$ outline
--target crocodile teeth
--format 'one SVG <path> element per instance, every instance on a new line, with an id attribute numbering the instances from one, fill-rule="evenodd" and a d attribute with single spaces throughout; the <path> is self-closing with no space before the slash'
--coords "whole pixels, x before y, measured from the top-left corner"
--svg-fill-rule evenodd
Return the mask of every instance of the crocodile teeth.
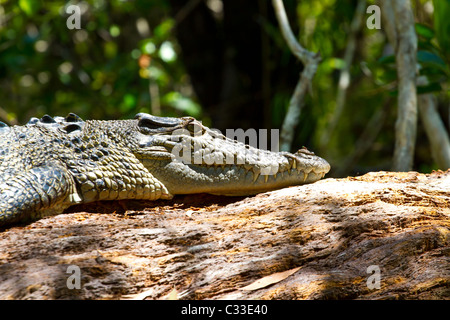
<path id="1" fill-rule="evenodd" d="M 81 203 L 82 201 L 82 200 L 79 195 L 75 192 L 69 195 L 69 201 L 72 203 Z"/>
<path id="2" fill-rule="evenodd" d="M 245 169 L 249 171 L 250 170 L 254 167 L 250 164 L 248 163 L 246 163 L 243 165 Z"/>
<path id="3" fill-rule="evenodd" d="M 261 173 L 253 173 L 253 182 L 257 182 L 255 181 L 259 178 L 260 174 Z"/>
<path id="4" fill-rule="evenodd" d="M 267 175 L 266 174 L 264 180 L 265 178 L 265 183 L 269 182 L 268 181 L 269 176 Z"/>
<path id="5" fill-rule="evenodd" d="M 294 160 L 292 164 L 292 168 L 295 169 L 297 168 L 297 164 L 295 160 Z"/>

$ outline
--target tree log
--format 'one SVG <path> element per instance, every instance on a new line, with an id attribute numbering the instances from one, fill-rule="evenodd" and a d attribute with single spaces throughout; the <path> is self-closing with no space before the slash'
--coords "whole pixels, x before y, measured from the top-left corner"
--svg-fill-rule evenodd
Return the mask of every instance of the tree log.
<path id="1" fill-rule="evenodd" d="M 283 189 L 245 198 L 239 198 L 198 195 L 181 196 L 169 201 L 144 202 L 136 201 L 96 203 L 72 208 L 68 213 L 42 219 L 31 224 L 11 227 L 0 232 L 0 299 L 164 299 L 168 297 L 179 299 L 447 299 L 450 295 L 450 208 L 450 171 L 430 174 L 378 172 L 344 179 L 325 179 L 313 184 Z M 69 265 L 80 269 L 80 288 L 68 289 Z"/>

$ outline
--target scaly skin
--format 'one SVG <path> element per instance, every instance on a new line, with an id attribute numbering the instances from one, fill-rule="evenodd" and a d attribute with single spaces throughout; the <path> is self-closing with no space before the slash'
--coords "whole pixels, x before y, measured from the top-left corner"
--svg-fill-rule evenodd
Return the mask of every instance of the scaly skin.
<path id="1" fill-rule="evenodd" d="M 199 121 L 189 117 L 181 118 L 164 118 L 141 113 L 133 120 L 101 121 L 84 121 L 74 114 L 69 114 L 66 118 L 45 116 L 41 119 L 33 118 L 24 126 L 10 127 L 0 122 L 0 226 L 32 220 L 62 212 L 71 205 L 102 200 L 141 199 L 170 199 L 176 194 L 207 193 L 222 195 L 249 195 L 293 185 L 315 182 L 324 176 L 331 168 L 326 161 L 305 149 L 300 150 L 294 154 L 283 152 L 276 153 L 257 149 L 227 138 L 202 125 Z"/>

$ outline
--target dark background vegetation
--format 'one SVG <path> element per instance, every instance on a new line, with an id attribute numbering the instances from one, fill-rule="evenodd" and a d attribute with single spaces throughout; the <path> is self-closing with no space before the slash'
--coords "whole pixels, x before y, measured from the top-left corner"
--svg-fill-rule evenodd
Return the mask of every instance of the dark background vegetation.
<path id="1" fill-rule="evenodd" d="M 131 119 L 136 113 L 145 112 L 166 116 L 195 116 L 209 126 L 217 129 L 255 128 L 280 129 L 288 104 L 303 67 L 290 52 L 281 35 L 270 0 L 205 0 L 65 1 L 18 0 L 14 1 L 0 1 L 0 120 L 9 124 L 25 124 L 31 116 L 78 114 L 85 119 Z M 370 30 L 364 25 L 358 33 L 355 55 L 351 69 L 351 82 L 343 115 L 327 146 L 319 144 L 320 137 L 335 106 L 338 79 L 357 0 L 285 0 L 284 4 L 293 30 L 304 47 L 311 51 L 320 52 L 322 60 L 314 79 L 312 94 L 307 98 L 297 130 L 293 150 L 305 146 L 328 159 L 333 168 L 332 175 L 353 175 L 375 170 L 389 170 L 394 147 L 396 110 L 396 75 L 392 53 L 383 30 Z M 449 86 L 450 40 L 447 36 L 450 32 L 450 5 L 443 6 L 449 10 L 434 11 L 434 3 L 438 1 L 411 0 L 417 25 L 420 72 L 429 76 L 431 84 L 423 90 L 437 95 L 439 111 L 447 128 L 450 120 Z M 425 173 L 437 168 L 430 154 L 428 140 L 419 121 L 414 169 Z M 68 30 L 66 5 L 77 4 L 82 10 L 81 29 Z M 351 159 L 363 132 L 369 144 L 363 154 Z M 375 113 L 380 126 L 377 132 L 364 132 Z"/>

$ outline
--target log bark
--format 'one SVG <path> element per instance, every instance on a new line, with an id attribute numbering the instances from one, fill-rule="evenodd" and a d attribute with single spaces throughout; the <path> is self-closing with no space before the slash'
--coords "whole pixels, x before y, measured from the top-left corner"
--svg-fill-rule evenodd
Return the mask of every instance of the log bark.
<path id="1" fill-rule="evenodd" d="M 343 179 L 326 179 L 314 184 L 288 188 L 245 198 L 193 195 L 178 197 L 170 201 L 143 202 L 137 201 L 99 203 L 75 207 L 67 213 L 42 219 L 27 225 L 11 227 L 0 232 L 0 299 L 164 299 L 168 297 L 178 299 L 450 299 L 450 208 L 450 171 L 425 175 L 414 172 L 400 173 L 379 172 Z M 68 289 L 69 266 L 79 267 L 80 273 L 80 289 Z"/>

